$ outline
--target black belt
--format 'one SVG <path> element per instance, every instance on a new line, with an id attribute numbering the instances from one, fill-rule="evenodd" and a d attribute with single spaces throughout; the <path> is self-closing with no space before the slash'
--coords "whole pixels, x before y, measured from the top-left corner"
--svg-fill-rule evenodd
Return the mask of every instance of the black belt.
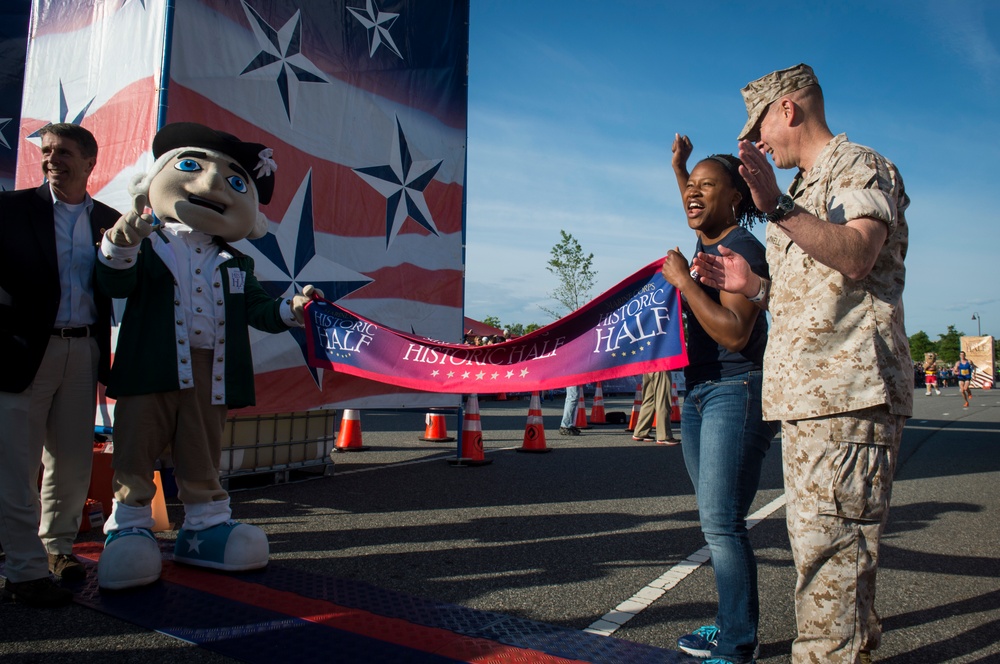
<path id="1" fill-rule="evenodd" d="M 91 336 L 91 326 L 87 325 L 80 327 L 73 327 L 53 328 L 51 334 L 62 338 L 82 338 Z"/>

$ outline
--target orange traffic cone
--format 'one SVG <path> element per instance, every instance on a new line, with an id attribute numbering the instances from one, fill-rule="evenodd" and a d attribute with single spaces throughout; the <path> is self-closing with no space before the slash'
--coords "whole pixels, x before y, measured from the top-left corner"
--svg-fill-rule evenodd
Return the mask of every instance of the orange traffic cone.
<path id="1" fill-rule="evenodd" d="M 160 471 L 154 471 L 154 483 L 156 490 L 151 506 L 153 514 L 154 522 L 153 532 L 164 532 L 172 529 L 168 517 L 165 501 L 164 493 Z"/>
<path id="2" fill-rule="evenodd" d="M 455 459 L 449 460 L 449 464 L 455 466 L 479 466 L 492 463 L 492 459 L 488 460 L 484 457 L 481 425 L 478 398 L 476 394 L 470 394 L 467 400 L 463 423 L 463 427 L 459 445 L 459 456 Z"/>
<path id="3" fill-rule="evenodd" d="M 671 382 L 671 401 L 670 422 L 675 423 L 679 423 L 681 420 L 681 412 L 679 404 L 679 400 L 676 383 Z"/>
<path id="4" fill-rule="evenodd" d="M 359 411 L 352 409 L 345 409 L 343 414 L 341 426 L 334 447 L 334 451 L 338 452 L 359 451 L 366 449 L 362 444 L 362 438 Z"/>
<path id="5" fill-rule="evenodd" d="M 425 416 L 425 434 L 419 440 L 431 442 L 451 442 L 456 438 L 448 436 L 446 423 L 444 414 L 432 411 Z"/>
<path id="6" fill-rule="evenodd" d="M 543 453 L 552 451 L 546 447 L 546 443 L 543 418 L 541 413 L 540 398 L 539 394 L 536 390 L 531 396 L 527 421 L 522 448 L 517 449 L 520 452 Z"/>
<path id="7" fill-rule="evenodd" d="M 635 395 L 629 423 L 625 431 L 630 432 L 634 431 L 638 418 L 643 399 L 642 390 L 642 384 L 638 382 Z"/>
<path id="8" fill-rule="evenodd" d="M 606 419 L 601 382 L 597 382 L 596 387 L 595 394 L 590 415 L 590 424 L 607 424 Z"/>
<path id="9" fill-rule="evenodd" d="M 578 400 L 578 404 L 575 427 L 582 430 L 592 428 L 588 423 L 586 411 L 585 400 L 583 386 L 579 386 L 578 391 L 579 395 Z"/>

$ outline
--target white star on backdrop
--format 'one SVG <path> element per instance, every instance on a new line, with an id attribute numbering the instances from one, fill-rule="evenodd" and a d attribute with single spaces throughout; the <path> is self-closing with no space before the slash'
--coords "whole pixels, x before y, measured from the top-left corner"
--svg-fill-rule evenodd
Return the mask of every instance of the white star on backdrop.
<path id="1" fill-rule="evenodd" d="M 13 118 L 0 118 L 0 142 L 5 148 L 10 149 L 10 145 L 3 134 L 3 130 L 10 122 Z"/>
<path id="2" fill-rule="evenodd" d="M 299 83 L 328 83 L 326 75 L 301 53 L 301 33 L 300 10 L 296 12 L 278 31 L 269 25 L 257 12 L 244 1 L 243 7 L 261 50 L 239 75 L 244 76 L 255 71 L 257 77 L 274 77 L 278 88 L 287 117 L 291 122 L 294 112 Z"/>
<path id="3" fill-rule="evenodd" d="M 401 59 L 404 59 L 392 38 L 390 31 L 393 24 L 400 15 L 396 13 L 382 12 L 373 0 L 367 0 L 364 14 L 359 8 L 347 7 L 348 11 L 362 24 L 368 32 L 369 46 L 369 56 L 373 57 L 380 46 L 384 44 L 389 50 Z"/>
<path id="4" fill-rule="evenodd" d="M 312 170 L 304 178 L 276 230 L 257 240 L 240 242 L 237 247 L 255 260 L 255 277 L 272 297 L 288 297 L 301 291 L 302 287 L 310 284 L 322 290 L 326 299 L 334 301 L 369 283 L 373 280 L 316 252 L 312 194 Z M 270 371 L 306 365 L 305 332 L 298 328 L 292 328 L 289 333 L 269 334 L 250 329 L 255 360 Z M 308 367 L 318 387 L 322 385 L 322 370 Z"/>
<path id="5" fill-rule="evenodd" d="M 364 181 L 386 198 L 386 247 L 388 248 L 407 218 L 412 219 L 435 235 L 439 234 L 426 203 L 423 192 L 442 164 L 444 160 L 429 160 L 413 161 L 401 124 L 395 117 L 396 130 L 393 135 L 388 164 L 353 169 Z"/>
<path id="6" fill-rule="evenodd" d="M 83 119 L 96 97 L 92 97 L 74 117 L 70 118 L 69 105 L 67 101 L 65 88 L 61 79 L 59 82 L 59 113 L 58 118 L 54 121 L 59 123 L 68 122 L 74 124 L 81 124 Z M 38 139 L 36 144 L 40 145 L 40 128 L 27 137 L 29 139 Z M 46 126 L 53 123 L 49 122 Z"/>

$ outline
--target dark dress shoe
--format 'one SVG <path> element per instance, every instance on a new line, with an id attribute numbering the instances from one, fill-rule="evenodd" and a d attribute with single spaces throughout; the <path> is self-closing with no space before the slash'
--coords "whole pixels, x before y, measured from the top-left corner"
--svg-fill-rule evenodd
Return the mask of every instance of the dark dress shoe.
<path id="1" fill-rule="evenodd" d="M 78 581 L 83 581 L 86 577 L 86 568 L 76 557 L 70 554 L 50 554 L 48 556 L 49 569 L 51 573 L 65 581 L 73 582 Z"/>
<path id="2" fill-rule="evenodd" d="M 15 601 L 30 606 L 40 608 L 48 608 L 61 606 L 69 603 L 73 596 L 72 592 L 55 584 L 50 578 L 45 577 L 35 580 L 17 583 L 6 580 L 4 588 L 7 594 Z"/>

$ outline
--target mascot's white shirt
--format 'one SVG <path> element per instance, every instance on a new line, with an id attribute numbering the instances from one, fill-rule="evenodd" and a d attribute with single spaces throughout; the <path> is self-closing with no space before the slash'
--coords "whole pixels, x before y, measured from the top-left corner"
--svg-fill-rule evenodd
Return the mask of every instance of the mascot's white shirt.
<path id="1" fill-rule="evenodd" d="M 175 258 L 177 287 L 181 302 L 180 309 L 184 312 L 186 328 L 190 331 L 189 340 L 191 348 L 215 349 L 217 323 L 225 318 L 224 306 L 213 299 L 213 277 L 219 253 L 219 247 L 211 236 L 178 222 L 165 222 L 162 229 L 170 236 L 171 241 L 167 246 Z M 187 250 L 182 250 L 177 245 L 183 245 Z"/>

